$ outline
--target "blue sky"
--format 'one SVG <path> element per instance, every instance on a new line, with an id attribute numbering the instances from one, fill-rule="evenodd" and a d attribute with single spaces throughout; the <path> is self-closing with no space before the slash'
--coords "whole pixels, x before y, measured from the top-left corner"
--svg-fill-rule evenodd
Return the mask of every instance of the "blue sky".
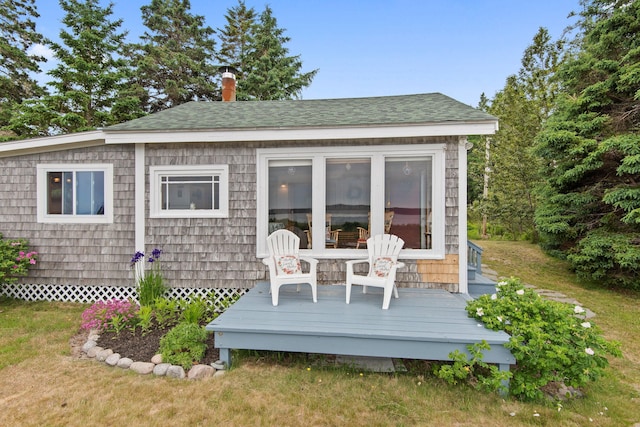
<path id="1" fill-rule="evenodd" d="M 575 20 L 566 18 L 571 11 L 579 11 L 579 0 L 341 0 L 245 0 L 246 5 L 260 13 L 268 3 L 280 27 L 291 40 L 286 46 L 291 55 L 300 55 L 304 71 L 319 69 L 314 81 L 302 94 L 303 99 L 362 97 L 439 92 L 476 107 L 483 92 L 490 98 L 504 86 L 507 76 L 517 73 L 524 50 L 531 42 L 539 27 L 546 27 L 554 38 L 558 38 L 564 29 Z M 115 5 L 113 19 L 121 18 L 132 42 L 143 32 L 140 8 L 152 0 L 113 0 Z M 237 5 L 237 0 L 191 0 L 191 13 L 205 16 L 207 25 L 215 29 L 224 27 L 224 16 L 228 9 Z M 58 39 L 63 14 L 56 0 L 35 0 L 41 17 L 37 22 L 37 30 L 52 39 Z"/>

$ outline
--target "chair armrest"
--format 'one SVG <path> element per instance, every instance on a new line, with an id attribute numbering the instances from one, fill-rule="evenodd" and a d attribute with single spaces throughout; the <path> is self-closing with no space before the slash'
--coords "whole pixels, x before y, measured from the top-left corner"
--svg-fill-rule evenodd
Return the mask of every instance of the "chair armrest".
<path id="1" fill-rule="evenodd" d="M 369 261 L 368 257 L 367 259 L 355 260 L 350 260 L 346 261 L 347 266 L 348 265 L 351 265 L 359 263 L 368 263 Z"/>
<path id="2" fill-rule="evenodd" d="M 311 265 L 317 265 L 318 261 L 317 259 L 305 256 L 299 256 L 299 259 L 308 263 Z"/>

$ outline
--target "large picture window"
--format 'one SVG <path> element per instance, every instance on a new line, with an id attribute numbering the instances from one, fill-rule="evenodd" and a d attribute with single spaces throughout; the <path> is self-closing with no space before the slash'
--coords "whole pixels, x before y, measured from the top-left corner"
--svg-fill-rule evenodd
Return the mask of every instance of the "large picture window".
<path id="1" fill-rule="evenodd" d="M 198 166 L 155 166 L 150 168 L 150 193 L 151 217 L 228 217 L 228 165 L 200 165 Z"/>
<path id="2" fill-rule="evenodd" d="M 333 147 L 313 149 L 258 149 L 258 201 L 257 238 L 258 256 L 264 256 L 266 251 L 266 237 L 275 230 L 285 228 L 297 234 L 301 240 L 301 248 L 309 250 L 314 256 L 341 257 L 361 256 L 366 247 L 366 239 L 374 234 L 388 233 L 397 235 L 405 241 L 403 256 L 428 257 L 439 258 L 444 256 L 444 234 L 445 212 L 444 187 L 444 144 L 434 144 L 427 147 L 405 146 L 343 147 L 338 151 Z"/>
<path id="3" fill-rule="evenodd" d="M 112 205 L 113 201 L 112 187 L 113 177 L 113 166 L 101 164 L 86 165 L 70 164 L 43 164 L 37 166 L 38 194 L 38 222 L 103 223 L 109 223 L 113 221 Z"/>

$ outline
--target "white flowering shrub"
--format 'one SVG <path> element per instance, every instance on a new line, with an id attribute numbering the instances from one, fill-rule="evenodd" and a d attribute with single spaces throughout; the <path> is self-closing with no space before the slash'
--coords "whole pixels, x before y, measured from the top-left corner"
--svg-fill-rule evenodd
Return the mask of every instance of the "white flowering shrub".
<path id="1" fill-rule="evenodd" d="M 585 311 L 582 307 L 546 299 L 534 291 L 525 287 L 519 279 L 512 278 L 498 283 L 496 294 L 482 296 L 468 303 L 467 311 L 470 316 L 482 321 L 488 329 L 506 331 L 511 337 L 508 347 L 516 359 L 517 365 L 512 368 L 512 377 L 509 389 L 510 394 L 525 400 L 540 399 L 543 395 L 542 388 L 551 383 L 559 383 L 578 388 L 600 377 L 603 371 L 608 365 L 607 355 L 620 356 L 619 343 L 605 340 L 600 329 L 585 318 Z"/>

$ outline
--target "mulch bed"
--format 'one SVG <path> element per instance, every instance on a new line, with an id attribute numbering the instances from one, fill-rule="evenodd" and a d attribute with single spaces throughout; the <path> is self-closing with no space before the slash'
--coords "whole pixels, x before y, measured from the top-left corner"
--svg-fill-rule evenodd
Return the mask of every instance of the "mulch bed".
<path id="1" fill-rule="evenodd" d="M 144 333 L 139 327 L 133 332 L 130 330 L 124 330 L 117 334 L 114 332 L 102 332 L 97 343 L 100 347 L 113 350 L 113 352 L 121 355 L 121 357 L 127 357 L 135 361 L 149 362 L 154 355 L 159 353 L 160 339 L 172 328 L 159 325 L 155 325 Z M 211 364 L 219 359 L 219 351 L 214 346 L 214 333 L 209 333 L 206 343 L 207 347 L 204 357 L 197 363 L 204 364 Z"/>

